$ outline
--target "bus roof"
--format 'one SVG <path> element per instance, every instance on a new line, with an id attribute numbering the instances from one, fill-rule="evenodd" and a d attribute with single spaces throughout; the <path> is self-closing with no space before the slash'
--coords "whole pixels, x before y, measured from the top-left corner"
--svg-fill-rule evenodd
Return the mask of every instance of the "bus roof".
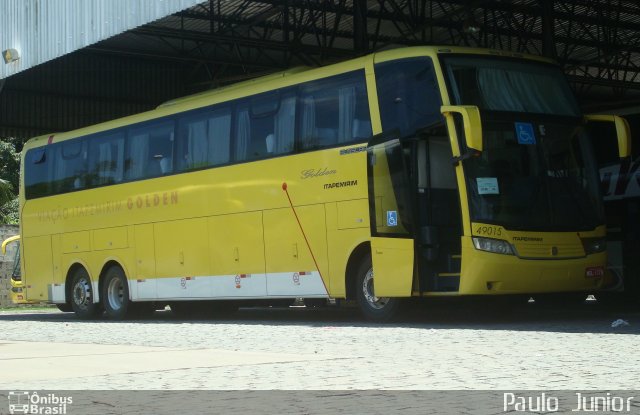
<path id="1" fill-rule="evenodd" d="M 24 150 L 43 145 L 55 139 L 55 142 L 109 130 L 135 123 L 149 120 L 241 97 L 243 96 L 242 91 L 252 91 L 249 95 L 262 92 L 292 84 L 304 82 L 322 77 L 362 68 L 367 61 L 380 62 L 414 56 L 428 56 L 435 57 L 440 54 L 456 53 L 461 54 L 475 54 L 512 57 L 550 63 L 555 61 L 540 56 L 487 49 L 447 46 L 415 46 L 404 47 L 377 52 L 366 56 L 316 68 L 302 66 L 222 87 L 167 101 L 152 110 L 61 133 L 47 134 L 32 138 L 25 143 Z"/>

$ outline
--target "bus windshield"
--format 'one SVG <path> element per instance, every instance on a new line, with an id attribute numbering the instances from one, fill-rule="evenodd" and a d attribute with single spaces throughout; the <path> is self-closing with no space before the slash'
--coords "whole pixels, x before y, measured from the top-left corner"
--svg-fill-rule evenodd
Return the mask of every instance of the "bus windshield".
<path id="1" fill-rule="evenodd" d="M 547 64 L 478 56 L 453 57 L 445 58 L 445 72 L 447 76 L 453 101 L 459 104 L 476 105 L 482 110 L 520 112 L 572 116 L 581 116 L 577 104 L 560 68 Z"/>
<path id="2" fill-rule="evenodd" d="M 593 229 L 604 222 L 596 165 L 590 141 L 579 117 L 580 113 L 566 81 L 558 68 L 550 65 L 482 57 L 451 57 L 444 61 L 453 103 L 479 106 L 483 115 L 483 151 L 480 156 L 465 160 L 464 168 L 468 190 L 471 217 L 473 221 L 502 225 L 509 229 L 526 230 L 586 230 Z"/>

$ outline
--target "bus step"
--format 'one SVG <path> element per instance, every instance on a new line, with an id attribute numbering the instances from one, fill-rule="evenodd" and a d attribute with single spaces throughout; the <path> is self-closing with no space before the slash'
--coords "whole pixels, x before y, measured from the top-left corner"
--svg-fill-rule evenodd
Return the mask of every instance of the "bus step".
<path id="1" fill-rule="evenodd" d="M 458 274 L 458 276 L 461 271 L 461 255 L 448 255 L 447 258 L 447 273 L 456 273 Z"/>
<path id="2" fill-rule="evenodd" d="M 460 283 L 460 274 L 452 273 L 439 273 L 436 284 L 437 288 L 437 291 L 442 292 L 458 291 Z"/>

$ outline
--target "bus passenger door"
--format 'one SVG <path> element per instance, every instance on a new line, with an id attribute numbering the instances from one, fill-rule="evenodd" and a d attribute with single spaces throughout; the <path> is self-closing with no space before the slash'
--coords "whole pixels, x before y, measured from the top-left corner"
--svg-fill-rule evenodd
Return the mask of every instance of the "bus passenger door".
<path id="1" fill-rule="evenodd" d="M 395 137 L 379 136 L 374 137 L 368 146 L 368 175 L 370 214 L 372 239 L 371 244 L 375 295 L 379 297 L 409 297 L 412 293 L 414 270 L 414 241 L 412 235 L 413 227 L 409 188 L 406 165 L 406 156 L 399 139 Z"/>
<path id="2" fill-rule="evenodd" d="M 411 159 L 410 174 L 414 199 L 416 239 L 416 260 L 421 292 L 453 292 L 459 290 L 462 225 L 460 202 L 455 168 L 452 162 L 453 158 L 450 142 L 443 125 L 438 125 L 420 133 L 411 143 Z"/>

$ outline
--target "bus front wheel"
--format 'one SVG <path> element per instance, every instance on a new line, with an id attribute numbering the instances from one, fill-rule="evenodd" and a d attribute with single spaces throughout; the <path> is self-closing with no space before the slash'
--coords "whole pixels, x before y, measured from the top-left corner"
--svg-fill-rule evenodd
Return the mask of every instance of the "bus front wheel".
<path id="1" fill-rule="evenodd" d="M 396 298 L 382 297 L 377 297 L 374 292 L 374 277 L 371 256 L 367 255 L 360 264 L 356 280 L 356 284 L 357 302 L 362 313 L 365 318 L 372 321 L 382 322 L 386 322 L 390 320 L 397 314 L 400 304 L 400 300 Z"/>
<path id="2" fill-rule="evenodd" d="M 113 320 L 120 320 L 124 319 L 132 308 L 132 304 L 129 298 L 129 290 L 127 280 L 123 270 L 118 266 L 111 266 L 106 272 L 102 286 L 102 294 L 101 296 L 107 317 Z"/>
<path id="3" fill-rule="evenodd" d="M 62 312 L 73 312 L 74 310 L 71 304 L 65 303 L 63 304 L 55 304 L 58 309 Z"/>
<path id="4" fill-rule="evenodd" d="M 101 310 L 99 304 L 94 302 L 94 292 L 92 284 L 87 271 L 83 268 L 78 268 L 75 272 L 72 280 L 71 289 L 71 306 L 76 315 L 80 318 L 85 319 L 91 319 L 97 317 L 100 313 Z"/>

